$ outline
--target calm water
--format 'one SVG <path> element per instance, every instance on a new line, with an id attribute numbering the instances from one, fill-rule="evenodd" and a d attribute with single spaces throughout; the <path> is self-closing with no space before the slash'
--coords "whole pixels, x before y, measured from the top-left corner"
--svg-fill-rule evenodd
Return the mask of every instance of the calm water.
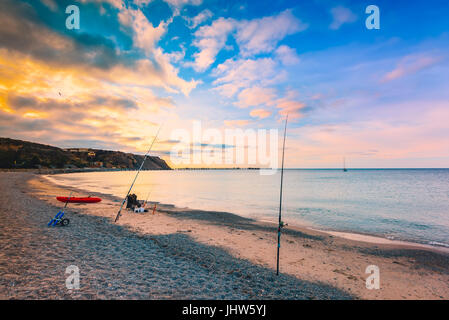
<path id="1" fill-rule="evenodd" d="M 351 170 L 345 173 L 340 170 L 286 170 L 284 174 L 284 221 L 324 229 L 369 234 L 390 238 L 449 247 L 449 169 L 427 169 L 407 170 Z M 137 194 L 139 199 L 145 199 L 151 190 L 150 200 L 173 204 L 181 207 L 232 212 L 243 216 L 276 222 L 278 213 L 280 175 L 261 176 L 258 171 L 234 170 L 210 171 L 147 171 L 141 173 L 133 190 Z M 97 172 L 95 173 L 78 173 L 49 177 L 60 184 L 70 185 L 94 192 L 109 193 L 123 198 L 136 172 Z"/>

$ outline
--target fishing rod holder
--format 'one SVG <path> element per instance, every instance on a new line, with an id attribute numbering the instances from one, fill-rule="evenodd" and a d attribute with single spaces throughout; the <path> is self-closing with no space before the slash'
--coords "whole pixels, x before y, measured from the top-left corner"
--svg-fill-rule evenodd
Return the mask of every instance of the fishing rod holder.
<path id="1" fill-rule="evenodd" d="M 280 229 L 281 228 L 285 228 L 284 227 L 288 226 L 288 224 L 283 222 L 282 220 L 279 224 Z"/>

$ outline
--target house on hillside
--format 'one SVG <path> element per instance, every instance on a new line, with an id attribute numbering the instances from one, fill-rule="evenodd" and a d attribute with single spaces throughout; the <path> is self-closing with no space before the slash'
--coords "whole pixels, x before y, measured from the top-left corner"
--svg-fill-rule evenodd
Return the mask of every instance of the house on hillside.
<path id="1" fill-rule="evenodd" d="M 74 153 L 88 153 L 89 151 L 89 149 L 87 148 L 68 148 L 63 150 Z"/>

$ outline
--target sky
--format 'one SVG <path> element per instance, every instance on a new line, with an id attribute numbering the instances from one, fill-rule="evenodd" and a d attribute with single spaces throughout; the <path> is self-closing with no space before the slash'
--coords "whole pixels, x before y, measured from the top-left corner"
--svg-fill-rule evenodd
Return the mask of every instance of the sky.
<path id="1" fill-rule="evenodd" d="M 202 128 L 256 130 L 278 129 L 281 140 L 284 117 L 289 116 L 285 166 L 295 168 L 340 168 L 344 157 L 349 168 L 402 168 L 449 167 L 449 2 L 444 0 L 417 1 L 363 0 L 252 1 L 210 0 L 69 0 L 1 0 L 0 7 L 0 136 L 65 147 L 87 147 L 145 153 L 161 124 L 162 128 L 152 153 L 172 162 L 169 155 L 174 145 L 182 145 L 198 152 L 206 147 L 223 149 L 234 146 L 196 138 L 193 133 L 194 121 L 200 121 Z M 380 29 L 367 29 L 365 22 L 369 15 L 365 11 L 368 5 L 376 5 L 380 11 Z M 79 7 L 80 29 L 67 29 L 68 5 Z M 186 141 L 175 135 L 180 129 L 190 136 Z M 196 166 L 217 166 L 201 163 Z"/>

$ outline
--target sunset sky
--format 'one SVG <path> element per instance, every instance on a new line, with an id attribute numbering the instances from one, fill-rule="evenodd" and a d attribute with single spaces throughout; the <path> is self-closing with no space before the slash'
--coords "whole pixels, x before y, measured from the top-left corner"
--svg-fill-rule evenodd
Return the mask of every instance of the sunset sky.
<path id="1" fill-rule="evenodd" d="M 282 119 L 288 112 L 290 117 L 285 163 L 290 167 L 313 168 L 340 167 L 345 156 L 349 167 L 449 167 L 449 2 L 445 0 L 417 1 L 350 1 L 310 0 L 304 1 L 122 0 L 32 0 L 28 1 L 0 0 L 0 136 L 66 147 L 88 147 L 144 153 L 160 124 L 165 123 L 154 153 L 166 158 L 175 141 L 170 137 L 174 129 L 192 130 L 192 121 L 200 120 L 203 128 L 227 128 L 282 129 Z M 372 3 L 380 8 L 381 30 L 367 30 L 365 8 Z M 66 28 L 66 6 L 76 4 L 80 10 L 80 30 Z M 204 141 L 192 141 L 199 149 Z"/>

